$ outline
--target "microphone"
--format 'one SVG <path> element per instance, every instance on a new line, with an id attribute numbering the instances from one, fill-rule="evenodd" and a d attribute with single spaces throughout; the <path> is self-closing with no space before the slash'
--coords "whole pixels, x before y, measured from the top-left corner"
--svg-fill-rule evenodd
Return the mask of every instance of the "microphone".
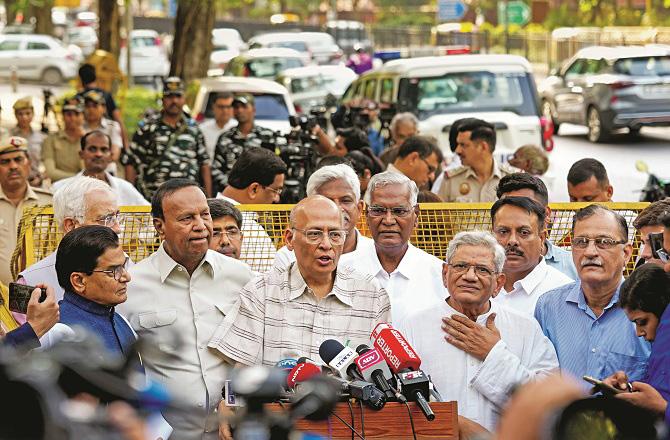
<path id="1" fill-rule="evenodd" d="M 381 391 L 383 391 L 388 399 L 392 399 L 396 396 L 389 385 L 388 380 L 392 380 L 393 376 L 385 360 L 376 348 L 371 348 L 364 344 L 361 344 L 355 349 L 359 356 L 355 361 L 359 371 L 365 381 L 373 382 Z"/>
<path id="2" fill-rule="evenodd" d="M 358 399 L 373 410 L 380 410 L 384 407 L 387 400 L 385 394 L 371 383 L 366 381 L 356 380 L 352 381 L 335 376 L 326 376 L 333 381 L 339 383 L 340 387 L 340 392 L 343 394 L 348 394 L 351 398 Z"/>
<path id="3" fill-rule="evenodd" d="M 275 364 L 275 367 L 280 369 L 282 370 L 286 370 L 290 371 L 293 368 L 299 363 L 302 363 L 298 360 L 297 362 L 295 359 L 290 359 L 286 358 L 288 359 L 283 359 L 279 361 Z"/>
<path id="4" fill-rule="evenodd" d="M 288 389 L 295 389 L 299 383 L 304 382 L 316 376 L 321 374 L 321 369 L 317 365 L 310 363 L 299 363 L 289 372 L 286 381 Z"/>
<path id="5" fill-rule="evenodd" d="M 430 381 L 425 373 L 419 369 L 421 362 L 420 358 L 399 331 L 395 329 L 389 324 L 381 323 L 373 330 L 371 337 L 374 345 L 380 352 L 387 362 L 391 370 L 396 375 L 401 393 L 409 400 L 417 403 L 426 418 L 430 421 L 434 420 L 435 416 L 428 403 L 430 396 Z"/>
<path id="6" fill-rule="evenodd" d="M 344 347 L 340 342 L 332 339 L 328 339 L 323 342 L 319 349 L 319 354 L 322 359 L 332 370 L 336 375 L 346 379 L 350 377 L 356 378 L 359 376 L 356 367 L 355 361 L 358 355 L 354 350 L 348 347 Z"/>

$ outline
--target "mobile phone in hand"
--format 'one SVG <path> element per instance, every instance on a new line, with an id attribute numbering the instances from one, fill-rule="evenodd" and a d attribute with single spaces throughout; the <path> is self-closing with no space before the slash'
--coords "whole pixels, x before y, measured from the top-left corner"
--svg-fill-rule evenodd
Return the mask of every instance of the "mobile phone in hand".
<path id="1" fill-rule="evenodd" d="M 600 380 L 589 376 L 583 376 L 583 380 L 593 384 L 595 389 L 605 395 L 612 396 L 616 394 L 623 393 L 627 391 L 619 389 L 607 384 Z"/>
<path id="2" fill-rule="evenodd" d="M 26 314 L 31 295 L 36 287 L 17 283 L 9 283 L 9 302 L 8 306 L 11 311 L 17 313 Z M 47 296 L 46 288 L 41 288 L 41 294 L 38 302 L 43 302 Z"/>

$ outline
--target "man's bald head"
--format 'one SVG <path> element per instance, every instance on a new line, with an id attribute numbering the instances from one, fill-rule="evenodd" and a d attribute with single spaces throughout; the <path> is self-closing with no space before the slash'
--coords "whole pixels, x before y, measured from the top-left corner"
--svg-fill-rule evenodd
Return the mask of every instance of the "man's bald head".
<path id="1" fill-rule="evenodd" d="M 338 217 L 342 223 L 342 212 L 332 200 L 320 195 L 315 195 L 304 198 L 294 206 L 290 214 L 290 227 L 302 228 L 315 216 L 319 217 L 332 215 L 332 218 Z"/>

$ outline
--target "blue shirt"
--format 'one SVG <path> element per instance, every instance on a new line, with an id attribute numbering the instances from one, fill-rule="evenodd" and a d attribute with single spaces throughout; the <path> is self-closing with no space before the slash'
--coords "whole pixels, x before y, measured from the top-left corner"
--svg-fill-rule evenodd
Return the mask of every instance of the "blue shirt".
<path id="1" fill-rule="evenodd" d="M 27 322 L 19 327 L 7 333 L 4 339 L 0 340 L 0 345 L 5 344 L 28 351 L 40 347 L 40 341 L 31 325 Z"/>
<path id="2" fill-rule="evenodd" d="M 79 326 L 99 337 L 111 354 L 124 356 L 128 354 L 132 345 L 136 341 L 136 336 L 128 324 L 119 314 L 114 311 L 114 307 L 102 305 L 91 301 L 82 296 L 66 291 L 63 298 L 59 303 L 60 307 L 60 322 L 71 327 Z"/>
<path id="3" fill-rule="evenodd" d="M 367 134 L 369 143 L 371 148 L 376 156 L 379 156 L 384 149 L 384 144 L 385 140 L 379 131 L 373 128 L 369 128 Z"/>
<path id="4" fill-rule="evenodd" d="M 578 280 L 578 275 L 573 260 L 571 251 L 556 245 L 546 239 L 547 252 L 544 257 L 547 264 L 557 270 L 574 280 Z"/>
<path id="5" fill-rule="evenodd" d="M 670 306 L 667 306 L 663 314 L 657 327 L 654 341 L 652 344 L 651 354 L 648 361 L 647 373 L 642 382 L 647 383 L 656 389 L 663 397 L 666 401 L 670 402 Z M 670 404 L 665 414 L 666 424 L 670 425 Z"/>
<path id="6" fill-rule="evenodd" d="M 552 342 L 557 352 L 560 369 L 580 379 L 585 375 L 599 379 L 607 377 L 619 370 L 624 371 L 631 381 L 639 380 L 645 376 L 647 359 L 650 352 L 650 345 L 642 339 L 637 337 L 634 324 L 630 322 L 622 309 L 617 305 L 619 297 L 619 287 L 601 315 L 597 317 L 587 304 L 580 282 L 578 281 L 547 292 L 539 298 L 535 311 L 535 316 L 545 334 Z M 582 382 L 586 388 L 588 383 Z"/>

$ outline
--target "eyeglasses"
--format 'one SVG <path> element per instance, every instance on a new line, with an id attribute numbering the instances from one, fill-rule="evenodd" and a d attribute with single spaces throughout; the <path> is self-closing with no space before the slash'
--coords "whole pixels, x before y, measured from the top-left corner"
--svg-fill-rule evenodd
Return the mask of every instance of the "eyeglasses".
<path id="1" fill-rule="evenodd" d="M 438 168 L 432 165 L 424 158 L 419 158 L 426 164 L 427 168 L 428 166 L 429 174 L 432 174 L 436 172 Z"/>
<path id="2" fill-rule="evenodd" d="M 115 224 L 121 224 L 121 216 L 119 210 L 115 213 L 106 215 L 102 217 L 98 217 L 96 220 L 97 223 L 104 226 L 109 227 L 110 227 Z"/>
<path id="3" fill-rule="evenodd" d="M 281 196 L 282 192 L 283 192 L 283 188 L 274 188 L 270 186 L 263 186 L 264 188 L 269 190 L 273 192 L 279 196 Z"/>
<path id="4" fill-rule="evenodd" d="M 485 266 L 481 265 L 474 265 L 466 263 L 450 263 L 448 264 L 456 274 L 464 274 L 468 272 L 470 268 L 474 268 L 474 271 L 477 277 L 483 278 L 484 277 L 490 277 L 496 273 L 495 271 Z"/>
<path id="5" fill-rule="evenodd" d="M 367 211 L 368 215 L 372 217 L 380 217 L 385 216 L 387 212 L 391 212 L 393 217 L 406 217 L 414 210 L 413 207 L 395 207 L 389 208 L 376 205 L 367 207 Z"/>
<path id="6" fill-rule="evenodd" d="M 322 242 L 326 233 L 324 231 L 317 229 L 309 229 L 305 230 L 296 228 L 290 228 L 300 232 L 305 236 L 307 242 L 311 244 L 318 244 Z M 340 245 L 344 244 L 347 235 L 347 231 L 335 229 L 327 232 L 328 237 L 330 241 L 333 245 Z"/>
<path id="7" fill-rule="evenodd" d="M 614 246 L 627 243 L 627 240 L 616 240 L 612 238 L 606 237 L 599 237 L 595 238 L 583 237 L 578 236 L 576 237 L 572 237 L 571 244 L 573 248 L 580 249 L 586 249 L 592 240 L 598 249 L 604 250 L 608 250 L 613 248 Z"/>
<path id="8" fill-rule="evenodd" d="M 126 257 L 123 265 L 115 266 L 109 269 L 104 270 L 100 269 L 95 269 L 91 272 L 97 272 L 104 273 L 109 276 L 114 278 L 116 281 L 120 281 L 121 277 L 127 272 L 127 266 L 129 261 L 129 257 Z"/>
<path id="9" fill-rule="evenodd" d="M 239 229 L 235 228 L 230 228 L 232 229 L 220 230 L 214 230 L 212 236 L 216 239 L 220 239 L 224 234 L 230 239 L 239 239 L 241 235 L 241 231 Z"/>

